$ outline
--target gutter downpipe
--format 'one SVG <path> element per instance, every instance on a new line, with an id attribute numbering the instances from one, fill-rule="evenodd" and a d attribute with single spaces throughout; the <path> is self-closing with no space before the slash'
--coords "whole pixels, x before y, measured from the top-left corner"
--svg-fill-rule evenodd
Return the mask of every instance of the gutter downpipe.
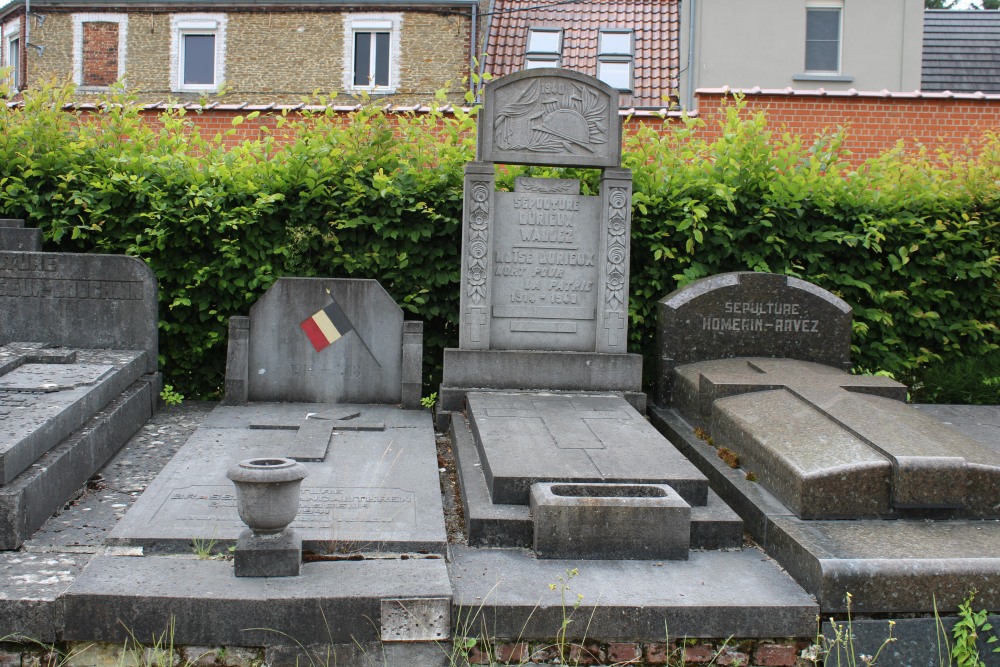
<path id="1" fill-rule="evenodd" d="M 689 112 L 693 110 L 694 103 L 695 77 L 696 69 L 694 61 L 695 55 L 695 26 L 697 7 L 697 0 L 689 0 L 689 32 L 688 55 L 687 68 L 688 74 L 686 100 L 685 109 Z"/>
<path id="2" fill-rule="evenodd" d="M 474 0 L 471 6 L 470 21 L 469 69 L 470 74 L 476 71 L 475 56 L 477 38 L 478 16 L 478 0 Z M 475 94 L 475 83 L 471 75 L 469 78 L 469 90 Z"/>
<path id="3" fill-rule="evenodd" d="M 495 0 L 490 0 L 487 14 L 488 17 L 483 36 L 482 47 L 484 52 L 489 39 L 491 27 L 495 9 Z M 478 72 L 480 80 L 479 86 L 476 91 L 476 101 L 478 101 L 479 95 L 483 85 L 482 78 L 486 70 L 486 62 L 488 55 L 482 52 L 479 64 Z"/>

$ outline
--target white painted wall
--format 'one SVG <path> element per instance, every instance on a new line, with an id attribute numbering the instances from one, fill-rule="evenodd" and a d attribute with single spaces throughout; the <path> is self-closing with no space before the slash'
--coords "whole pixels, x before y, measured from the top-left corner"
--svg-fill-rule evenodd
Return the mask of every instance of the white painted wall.
<path id="1" fill-rule="evenodd" d="M 681 89 L 683 101 L 690 89 L 727 86 L 734 88 L 793 88 L 798 89 L 914 91 L 920 87 L 924 0 L 751 0 L 682 0 L 681 60 Z M 835 77 L 805 76 L 806 5 L 843 6 L 841 72 Z M 693 67 L 688 69 L 689 48 L 693 41 Z M 695 20 L 693 38 L 690 30 L 693 6 Z"/>

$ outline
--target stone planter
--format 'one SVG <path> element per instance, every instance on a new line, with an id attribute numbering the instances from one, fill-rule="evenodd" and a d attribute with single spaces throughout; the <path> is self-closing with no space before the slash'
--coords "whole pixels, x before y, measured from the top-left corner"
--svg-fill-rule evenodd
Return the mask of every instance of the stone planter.
<path id="1" fill-rule="evenodd" d="M 257 536 L 279 535 L 294 519 L 298 510 L 300 484 L 308 474 L 305 466 L 291 459 L 274 457 L 248 459 L 240 462 L 229 469 L 226 476 L 236 485 L 237 507 L 240 517 Z"/>

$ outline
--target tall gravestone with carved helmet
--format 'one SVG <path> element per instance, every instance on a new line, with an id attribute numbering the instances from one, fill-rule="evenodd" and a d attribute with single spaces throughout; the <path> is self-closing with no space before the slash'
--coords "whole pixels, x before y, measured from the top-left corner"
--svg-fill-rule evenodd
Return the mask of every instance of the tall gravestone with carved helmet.
<path id="1" fill-rule="evenodd" d="M 591 77 L 565 70 L 541 69 L 522 71 L 491 83 L 485 88 L 476 160 L 465 167 L 459 348 L 445 350 L 441 405 L 446 411 L 460 408 L 469 389 L 608 391 L 620 393 L 641 409 L 645 405 L 641 389 L 641 356 L 626 353 L 627 342 L 631 172 L 621 168 L 621 131 L 617 91 Z M 496 163 L 594 168 L 602 170 L 598 195 L 583 195 L 578 179 L 517 177 L 513 192 L 496 191 Z"/>

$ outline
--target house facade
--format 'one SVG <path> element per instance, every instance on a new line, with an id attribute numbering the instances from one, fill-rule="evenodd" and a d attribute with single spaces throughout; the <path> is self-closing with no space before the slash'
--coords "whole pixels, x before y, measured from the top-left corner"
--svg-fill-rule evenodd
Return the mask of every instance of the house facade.
<path id="1" fill-rule="evenodd" d="M 699 88 L 748 88 L 814 90 L 914 91 L 920 89 L 924 9 L 922 0 L 694 0 L 683 0 L 681 67 L 687 74 L 683 85 L 687 99 Z"/>
<path id="2" fill-rule="evenodd" d="M 486 13 L 490 17 L 485 48 L 487 69 L 498 76 L 524 68 L 554 65 L 592 74 L 620 90 L 622 107 L 641 109 L 672 107 L 695 108 L 695 92 L 698 88 L 836 90 L 914 91 L 920 87 L 923 11 L 923 0 L 622 0 L 612 2 L 540 3 L 529 0 L 493 0 Z"/>
<path id="3" fill-rule="evenodd" d="M 463 99 L 478 30 L 478 0 L 424 0 L 420 3 L 355 0 L 349 3 L 309 1 L 258 3 L 210 0 L 193 4 L 131 0 L 105 5 L 92 2 L 54 2 L 17 0 L 0 9 L 0 65 L 11 68 L 7 85 L 16 90 L 51 79 L 75 81 L 80 95 L 104 93 L 119 79 L 146 101 L 173 99 L 182 101 L 214 99 L 223 94 L 230 100 L 284 103 L 300 103 L 303 97 L 317 93 L 341 101 L 363 92 L 399 104 L 426 102 L 445 86 L 455 101 Z"/>

